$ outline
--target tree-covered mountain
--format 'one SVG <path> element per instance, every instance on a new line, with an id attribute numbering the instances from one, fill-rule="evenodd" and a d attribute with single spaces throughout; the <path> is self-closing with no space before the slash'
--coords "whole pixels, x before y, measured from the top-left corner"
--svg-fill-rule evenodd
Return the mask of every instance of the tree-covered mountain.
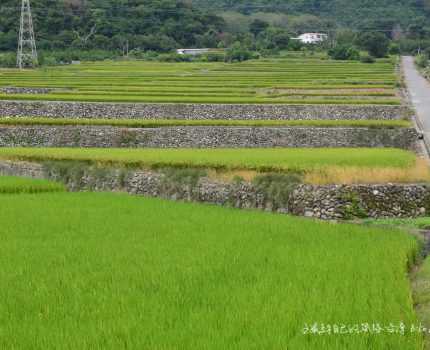
<path id="1" fill-rule="evenodd" d="M 129 47 L 141 47 L 148 50 L 165 51 L 180 46 L 207 46 L 212 44 L 213 37 L 222 31 L 224 23 L 223 19 L 185 2 L 172 0 L 31 0 L 34 24 L 38 45 L 41 49 L 60 49 L 70 47 L 109 49 L 120 49 L 128 42 Z M 9 50 L 15 48 L 19 21 L 19 0 L 1 0 L 0 11 L 0 50 Z"/>
<path id="2" fill-rule="evenodd" d="M 260 12 L 282 13 L 293 16 L 306 14 L 328 19 L 341 26 L 352 26 L 357 28 L 377 24 L 398 24 L 404 27 L 430 18 L 430 0 L 193 0 L 193 4 L 210 8 L 220 11 L 235 11 L 248 14 Z"/>
<path id="3" fill-rule="evenodd" d="M 38 48 L 45 51 L 73 50 L 78 51 L 102 50 L 106 52 L 121 52 L 129 49 L 138 52 L 158 51 L 167 52 L 180 47 L 221 47 L 242 46 L 249 50 L 262 52 L 289 47 L 294 44 L 289 38 L 306 31 L 324 31 L 330 33 L 331 38 L 342 37 L 353 44 L 356 38 L 342 32 L 348 29 L 383 32 L 388 39 L 403 40 L 401 47 L 406 51 L 412 51 L 424 47 L 430 47 L 430 42 L 425 42 L 430 35 L 430 0 L 31 0 Z M 19 25 L 20 0 L 0 0 L 0 51 L 15 51 L 17 43 L 17 33 Z"/>

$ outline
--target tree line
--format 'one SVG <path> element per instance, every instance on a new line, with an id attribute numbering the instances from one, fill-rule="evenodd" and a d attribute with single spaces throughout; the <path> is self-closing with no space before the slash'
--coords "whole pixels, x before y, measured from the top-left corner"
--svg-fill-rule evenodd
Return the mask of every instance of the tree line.
<path id="1" fill-rule="evenodd" d="M 65 63 L 79 59 L 103 59 L 126 55 L 147 59 L 180 60 L 192 59 L 171 54 L 175 49 L 183 47 L 199 47 L 226 48 L 226 54 L 204 56 L 208 60 L 241 60 L 263 55 L 272 55 L 282 50 L 301 50 L 303 45 L 292 37 L 307 31 L 322 31 L 330 34 L 330 40 L 322 47 L 331 50 L 331 57 L 339 59 L 356 59 L 358 50 L 367 50 L 371 56 L 380 57 L 390 52 L 410 52 L 430 49 L 430 0 L 374 0 L 370 1 L 360 0 L 210 0 L 31 0 L 38 48 L 41 54 L 41 61 L 47 64 Z M 14 65 L 13 53 L 16 49 L 20 10 L 18 0 L 3 0 L 0 9 L 0 53 L 0 62 L 4 65 Z"/>

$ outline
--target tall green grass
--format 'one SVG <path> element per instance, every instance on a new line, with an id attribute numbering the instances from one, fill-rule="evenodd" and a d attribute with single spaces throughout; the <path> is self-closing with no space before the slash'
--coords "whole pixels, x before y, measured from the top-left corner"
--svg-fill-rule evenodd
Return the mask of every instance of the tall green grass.
<path id="1" fill-rule="evenodd" d="M 29 193 L 56 192 L 61 192 L 65 191 L 65 186 L 59 183 L 51 181 L 39 179 L 34 179 L 17 177 L 7 176 L 0 176 L 0 194 L 6 194 Z"/>
<path id="2" fill-rule="evenodd" d="M 278 215 L 109 194 L 47 194 L 2 197 L 0 240 L 0 348 L 5 349 L 229 349 L 383 350 L 422 349 L 421 334 L 408 332 L 404 335 L 385 333 L 380 334 L 324 335 L 303 335 L 304 324 L 320 323 L 353 325 L 363 323 L 396 324 L 403 321 L 407 327 L 417 322 L 412 303 L 407 268 L 417 253 L 417 243 L 413 237 L 398 231 L 387 231 L 350 225 L 335 225 Z"/>
<path id="3" fill-rule="evenodd" d="M 356 148 L 331 148 L 311 149 L 307 148 L 287 149 L 280 148 L 270 149 L 107 149 L 41 148 L 0 148 L 0 159 L 39 161 L 72 160 L 106 164 L 115 164 L 138 167 L 192 167 L 234 170 L 241 169 L 263 171 L 276 171 L 297 170 L 301 171 L 321 169 L 328 167 L 347 167 L 406 168 L 414 166 L 417 160 L 416 155 L 412 152 L 396 149 Z"/>

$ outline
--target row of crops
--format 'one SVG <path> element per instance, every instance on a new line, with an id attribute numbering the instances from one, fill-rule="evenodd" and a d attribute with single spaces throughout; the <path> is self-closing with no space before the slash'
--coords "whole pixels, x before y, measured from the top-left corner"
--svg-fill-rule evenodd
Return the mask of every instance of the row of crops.
<path id="1" fill-rule="evenodd" d="M 191 126 L 217 126 L 240 127 L 328 127 L 334 128 L 339 127 L 390 128 L 412 127 L 412 123 L 407 120 L 232 120 L 200 119 L 196 120 L 172 119 L 117 119 L 95 118 L 61 118 L 17 117 L 7 117 L 5 118 L 0 118 L 0 126 L 34 126 L 38 125 L 47 126 L 108 126 L 134 128 L 154 128 L 176 126 L 180 127 Z"/>
<path id="2" fill-rule="evenodd" d="M 225 103 L 275 103 L 300 104 L 400 104 L 395 89 L 397 79 L 394 70 L 395 61 L 386 59 L 373 64 L 365 64 L 357 62 L 342 62 L 318 59 L 298 58 L 294 59 L 272 59 L 253 61 L 237 64 L 215 63 L 167 63 L 136 61 L 110 61 L 41 69 L 33 71 L 0 70 L 0 87 L 29 87 L 54 89 L 47 94 L 14 94 L 0 93 L 0 99 L 20 99 L 84 101 L 151 102 Z"/>

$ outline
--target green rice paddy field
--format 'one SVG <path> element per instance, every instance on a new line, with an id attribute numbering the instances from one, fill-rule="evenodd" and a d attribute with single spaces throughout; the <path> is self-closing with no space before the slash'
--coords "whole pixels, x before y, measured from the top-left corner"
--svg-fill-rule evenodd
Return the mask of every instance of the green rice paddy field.
<path id="1" fill-rule="evenodd" d="M 319 149 L 301 148 L 284 149 L 280 148 L 264 149 L 145 149 L 55 148 L 0 148 L 0 160 L 39 162 L 48 166 L 50 162 L 63 162 L 66 168 L 74 163 L 79 168 L 85 164 L 100 167 L 159 169 L 180 168 L 201 169 L 201 173 L 222 181 L 231 181 L 238 177 L 251 182 L 259 173 L 284 173 L 293 172 L 299 174 L 305 183 L 316 184 L 358 184 L 381 183 L 424 183 L 430 181 L 430 175 L 427 163 L 412 152 L 398 149 L 356 148 L 323 148 Z"/>
<path id="2" fill-rule="evenodd" d="M 12 94 L 0 93 L 0 99 L 60 100 L 73 101 L 144 102 L 220 103 L 331 104 L 399 104 L 400 100 L 396 94 L 396 77 L 393 60 L 381 60 L 373 64 L 365 64 L 357 62 L 343 62 L 311 58 L 286 58 L 282 59 L 265 59 L 234 64 L 220 63 L 169 63 L 134 61 L 109 61 L 23 71 L 12 69 L 0 69 L 0 87 L 43 87 L 57 89 L 47 94 Z"/>
<path id="3" fill-rule="evenodd" d="M 413 152 L 396 149 L 358 148 L 360 149 L 341 148 L 337 149 L 329 148 L 312 149 L 308 148 L 250 149 L 114 149 L 107 149 L 89 148 L 85 149 L 73 148 L 0 148 L 0 159 L 39 161 L 81 161 L 104 164 L 111 164 L 142 167 L 184 167 L 238 170 L 274 171 L 319 169 L 332 166 L 347 167 L 407 168 L 415 164 L 417 157 Z"/>
<path id="4" fill-rule="evenodd" d="M 205 205 L 179 203 L 114 194 L 94 193 L 53 193 L 49 194 L 1 195 L 0 230 L 0 349 L 304 349 L 405 350 L 422 348 L 423 334 L 411 331 L 411 325 L 418 325 L 411 295 L 411 288 L 407 273 L 418 251 L 417 239 L 400 231 L 343 224 L 330 224 L 268 213 L 236 210 Z M 315 323 L 351 327 L 351 334 L 311 334 L 306 327 Z M 398 330 L 402 322 L 406 330 L 391 333 L 391 323 Z"/>

